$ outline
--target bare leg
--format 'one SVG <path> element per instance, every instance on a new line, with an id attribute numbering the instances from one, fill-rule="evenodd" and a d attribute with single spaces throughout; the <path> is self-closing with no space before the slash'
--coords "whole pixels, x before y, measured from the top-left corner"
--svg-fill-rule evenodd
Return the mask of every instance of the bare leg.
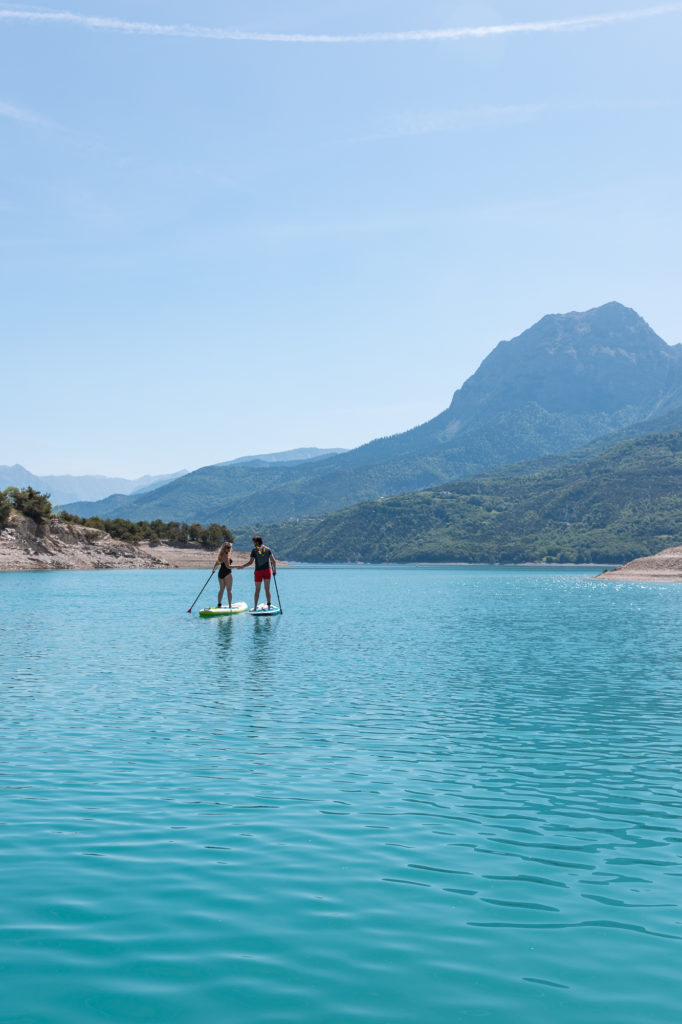
<path id="1" fill-rule="evenodd" d="M 265 591 L 267 603 L 270 608 L 271 604 L 270 581 L 271 580 L 265 579 L 264 582 Z"/>
<path id="2" fill-rule="evenodd" d="M 232 604 L 232 592 L 233 578 L 232 574 L 228 574 L 225 581 L 227 585 L 228 603 L 228 607 L 231 608 Z"/>
<path id="3" fill-rule="evenodd" d="M 224 578 L 219 580 L 218 607 L 220 607 L 222 602 L 222 598 L 225 590 L 226 584 L 226 579 Z"/>
<path id="4" fill-rule="evenodd" d="M 255 583 L 255 587 L 254 606 L 253 610 L 256 610 L 258 606 L 258 602 L 260 591 L 261 585 L 260 581 Z"/>

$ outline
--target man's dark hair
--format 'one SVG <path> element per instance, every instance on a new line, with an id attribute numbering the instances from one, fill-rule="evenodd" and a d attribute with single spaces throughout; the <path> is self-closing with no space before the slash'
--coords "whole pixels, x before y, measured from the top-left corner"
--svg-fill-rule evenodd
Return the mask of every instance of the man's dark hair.
<path id="1" fill-rule="evenodd" d="M 252 539 L 253 543 L 258 546 L 262 546 L 263 545 L 263 541 L 262 537 L 258 536 L 253 536 Z"/>

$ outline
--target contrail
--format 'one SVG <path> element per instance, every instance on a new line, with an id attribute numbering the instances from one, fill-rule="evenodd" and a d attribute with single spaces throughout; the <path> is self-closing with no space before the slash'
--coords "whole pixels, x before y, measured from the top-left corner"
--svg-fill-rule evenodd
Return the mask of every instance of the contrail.
<path id="1" fill-rule="evenodd" d="M 67 24 L 133 35 L 250 42 L 328 44 L 450 41 L 517 34 L 570 32 L 583 31 L 625 22 L 682 12 L 682 1 L 637 10 L 588 15 L 574 18 L 471 27 L 413 30 L 342 35 L 322 34 L 247 32 L 238 30 L 195 26 L 187 24 L 159 24 L 77 14 L 72 12 L 55 12 L 0 9 L 0 21 L 17 22 Z"/>

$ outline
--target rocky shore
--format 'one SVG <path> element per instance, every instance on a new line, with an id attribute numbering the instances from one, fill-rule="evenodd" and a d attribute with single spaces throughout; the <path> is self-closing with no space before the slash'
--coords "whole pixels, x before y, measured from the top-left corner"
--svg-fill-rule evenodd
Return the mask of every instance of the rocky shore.
<path id="1" fill-rule="evenodd" d="M 607 570 L 594 578 L 603 580 L 628 581 L 677 582 L 682 582 L 682 546 L 665 549 L 651 556 L 647 556 L 636 559 L 620 567 L 611 570 Z"/>
<path id="2" fill-rule="evenodd" d="M 0 571 L 86 569 L 113 569 L 213 568 L 216 552 L 191 544 L 176 547 L 167 543 L 137 545 L 114 539 L 102 531 L 53 519 L 41 527 L 15 511 L 6 527 L 0 531 Z M 233 552 L 234 561 L 247 561 L 249 556 L 241 552 Z"/>

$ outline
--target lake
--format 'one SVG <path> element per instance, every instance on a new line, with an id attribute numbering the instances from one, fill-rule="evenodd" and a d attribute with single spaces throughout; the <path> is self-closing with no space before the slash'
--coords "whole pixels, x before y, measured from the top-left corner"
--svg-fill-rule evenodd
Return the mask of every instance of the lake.
<path id="1" fill-rule="evenodd" d="M 203 620 L 186 610 L 208 574 L 195 571 L 0 573 L 0 649 L 2 736 L 0 759 L 0 974 L 3 1024 L 81 1024 L 146 1021 L 161 1024 L 312 1024 L 489 1021 L 495 1024 L 677 1024 L 682 998 L 682 591 L 676 585 L 594 582 L 595 569 L 360 567 L 292 567 L 277 574 L 284 616 Z M 251 573 L 236 573 L 235 601 L 252 597 Z M 196 607 L 214 603 L 217 588 L 212 581 Z"/>

